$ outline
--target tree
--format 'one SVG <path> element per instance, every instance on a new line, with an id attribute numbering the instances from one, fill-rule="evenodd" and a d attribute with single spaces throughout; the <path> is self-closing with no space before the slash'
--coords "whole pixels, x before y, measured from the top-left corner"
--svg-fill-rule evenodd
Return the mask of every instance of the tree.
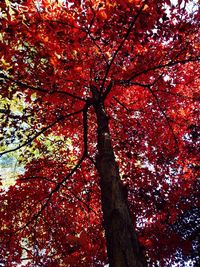
<path id="1" fill-rule="evenodd" d="M 109 262 L 113 267 L 158 266 L 169 266 L 173 263 L 185 259 L 192 259 L 197 266 L 199 259 L 196 250 L 199 242 L 195 234 L 199 226 L 194 223 L 190 224 L 191 212 L 199 210 L 198 185 L 197 174 L 199 167 L 198 163 L 199 143 L 198 139 L 199 75 L 198 12 L 196 1 L 189 1 L 147 0 L 104 1 L 94 0 L 83 1 L 35 0 L 8 0 L 0 2 L 1 18 L 1 70 L 0 74 L 2 103 L 0 113 L 2 119 L 1 134 L 1 157 L 18 154 L 21 172 L 13 186 L 1 190 L 0 228 L 1 256 L 1 266 L 94 266 L 103 266 Z M 18 109 L 14 109 L 12 104 L 15 99 L 19 99 Z M 188 223 L 191 227 L 191 234 L 186 234 L 184 229 L 188 229 Z M 105 242 L 107 249 L 107 257 L 105 251 Z"/>

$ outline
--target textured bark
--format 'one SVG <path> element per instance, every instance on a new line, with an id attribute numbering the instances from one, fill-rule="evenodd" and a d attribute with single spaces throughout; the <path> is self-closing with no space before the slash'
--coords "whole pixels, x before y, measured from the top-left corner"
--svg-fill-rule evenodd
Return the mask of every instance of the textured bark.
<path id="1" fill-rule="evenodd" d="M 96 160 L 98 171 L 100 175 L 101 181 L 102 206 L 103 214 L 104 224 L 109 262 L 111 267 L 142 267 L 146 266 L 144 258 L 142 255 L 140 247 L 138 243 L 136 235 L 130 215 L 127 203 L 127 199 L 124 197 L 122 183 L 121 185 L 118 166 L 116 162 L 111 141 L 111 138 L 109 130 L 108 119 L 102 103 L 97 102 L 94 107 L 97 118 L 98 128 L 98 154 Z"/>

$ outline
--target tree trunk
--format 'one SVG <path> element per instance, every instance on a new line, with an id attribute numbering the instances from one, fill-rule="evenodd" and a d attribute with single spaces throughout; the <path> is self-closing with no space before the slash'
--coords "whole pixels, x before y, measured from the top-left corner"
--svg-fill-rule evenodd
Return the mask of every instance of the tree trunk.
<path id="1" fill-rule="evenodd" d="M 103 103 L 97 102 L 94 105 L 95 112 L 97 117 L 98 131 L 98 154 L 96 160 L 97 167 L 101 180 L 100 182 L 104 225 L 107 246 L 107 250 L 110 267 L 142 267 L 146 266 L 144 258 L 142 255 L 130 215 L 127 203 L 127 198 L 124 197 L 122 184 L 120 180 L 119 170 L 115 158 L 111 141 L 108 122 L 108 118 L 104 108 Z"/>

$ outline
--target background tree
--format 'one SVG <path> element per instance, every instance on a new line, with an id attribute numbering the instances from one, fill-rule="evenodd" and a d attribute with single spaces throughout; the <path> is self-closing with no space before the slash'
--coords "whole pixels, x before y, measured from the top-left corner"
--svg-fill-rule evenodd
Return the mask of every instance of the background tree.
<path id="1" fill-rule="evenodd" d="M 198 16 L 197 1 L 181 1 L 175 2 L 165 0 L 105 1 L 50 1 L 46 0 L 36 1 L 7 0 L 0 3 L 1 21 L 1 70 L 0 74 L 1 90 L 1 157 L 18 152 L 20 168 L 24 168 L 24 173 L 16 178 L 16 184 L 7 188 L 3 187 L 1 192 L 0 227 L 1 255 L 0 262 L 2 266 L 86 266 L 103 266 L 108 262 L 113 266 L 148 266 L 170 266 L 177 261 L 192 260 L 193 266 L 198 265 L 199 257 L 196 252 L 199 247 L 198 233 L 199 225 L 198 221 L 199 201 L 198 194 L 199 114 L 199 69 Z M 19 98 L 18 109 L 13 108 L 12 102 Z M 108 259 L 106 255 L 104 234 L 106 241 Z"/>

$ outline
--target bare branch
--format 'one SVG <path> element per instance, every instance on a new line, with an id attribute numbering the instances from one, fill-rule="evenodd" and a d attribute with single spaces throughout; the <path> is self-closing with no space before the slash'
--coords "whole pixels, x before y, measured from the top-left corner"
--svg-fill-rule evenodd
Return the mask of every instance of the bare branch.
<path id="1" fill-rule="evenodd" d="M 176 92 L 177 93 L 169 92 L 171 91 L 162 90 L 158 89 L 160 90 L 156 90 L 156 92 L 161 92 L 165 94 L 168 94 L 173 96 L 178 97 L 189 100 L 200 102 L 200 98 L 193 97 L 187 96 L 181 94 Z"/>
<path id="2" fill-rule="evenodd" d="M 85 158 L 85 157 L 84 153 L 83 155 L 79 160 L 75 167 L 71 170 L 69 174 L 66 176 L 58 183 L 56 185 L 54 188 L 47 197 L 45 197 L 46 200 L 44 204 L 43 203 L 39 211 L 33 215 L 29 221 L 23 226 L 15 230 L 14 233 L 16 233 L 20 231 L 29 226 L 32 222 L 37 220 L 41 215 L 42 213 L 48 205 L 51 199 L 53 194 L 59 191 L 60 187 L 75 173 L 82 163 Z"/>
<path id="3" fill-rule="evenodd" d="M 43 211 L 48 205 L 52 197 L 52 195 L 60 190 L 61 186 L 64 186 L 65 182 L 76 172 L 81 165 L 84 160 L 87 156 L 87 149 L 88 151 L 87 144 L 87 130 L 88 132 L 87 125 L 87 111 L 90 105 L 91 105 L 90 101 L 88 101 L 85 106 L 84 109 L 78 111 L 74 113 L 68 114 L 65 118 L 68 116 L 68 117 L 78 113 L 83 112 L 83 116 L 84 132 L 84 149 L 82 157 L 79 160 L 75 166 L 70 172 L 67 176 L 66 176 L 59 182 L 56 185 L 52 190 L 48 196 L 49 197 L 45 197 L 46 200 L 44 204 L 42 204 L 41 208 L 38 212 L 34 214 L 30 220 L 23 226 L 15 231 L 15 233 L 22 230 L 32 223 L 34 221 L 38 219 L 41 215 Z M 55 121 L 54 124 L 56 123 Z"/>
<path id="4" fill-rule="evenodd" d="M 83 112 L 83 129 L 84 133 L 83 131 L 84 143 L 84 152 L 86 156 L 88 153 L 88 124 L 87 119 L 88 121 L 87 114 L 89 105 L 87 104 L 86 104 L 84 109 Z"/>
<path id="5" fill-rule="evenodd" d="M 172 133 L 175 143 L 177 147 L 177 149 L 179 149 L 178 144 L 178 140 L 171 125 L 170 120 L 167 115 L 163 109 L 157 96 L 154 91 L 153 91 L 151 87 L 148 88 L 154 98 L 155 99 L 160 111 L 166 120 L 167 124 L 169 128 Z"/>
<path id="6" fill-rule="evenodd" d="M 132 29 L 141 13 L 145 5 L 146 1 L 144 1 L 144 2 L 134 18 L 132 22 L 131 22 L 129 27 L 123 39 L 119 45 L 114 53 L 114 54 L 106 70 L 105 74 L 100 90 L 102 92 L 107 78 L 110 70 L 115 59 L 117 55 L 123 46 L 129 35 Z"/>
<path id="7" fill-rule="evenodd" d="M 160 69 L 168 67 L 171 67 L 178 64 L 185 64 L 191 62 L 196 62 L 200 61 L 200 57 L 198 56 L 193 58 L 191 57 L 183 60 L 171 61 L 165 64 L 160 64 L 149 68 L 136 73 L 129 78 L 129 79 L 122 81 L 121 82 L 127 83 L 134 79 L 143 74 L 146 74 L 151 71 Z"/>
<path id="8" fill-rule="evenodd" d="M 111 90 L 113 85 L 113 81 L 110 81 L 110 82 L 107 87 L 102 97 L 103 100 L 106 99 L 107 95 L 109 94 Z"/>
<path id="9" fill-rule="evenodd" d="M 135 85 L 141 87 L 146 88 L 152 85 L 153 84 L 145 84 L 137 82 L 134 82 L 127 80 L 128 81 L 124 80 L 114 80 L 113 83 L 116 84 L 122 85 L 125 86 Z"/>
<path id="10" fill-rule="evenodd" d="M 81 31 L 86 33 L 86 30 L 85 29 L 72 24 L 65 21 L 64 23 L 64 21 L 56 20 L 41 20 L 40 23 L 44 22 L 53 23 L 62 24 L 60 25 L 69 26 L 71 28 L 73 28 Z"/>
<path id="11" fill-rule="evenodd" d="M 71 97 L 75 99 L 77 99 L 81 101 L 85 101 L 87 100 L 83 98 L 71 93 L 59 90 L 51 90 L 51 91 L 44 89 L 40 87 L 36 87 L 32 86 L 20 81 L 16 81 L 16 80 L 10 77 L 9 77 L 2 73 L 0 73 L 0 78 L 3 78 L 12 82 L 22 87 L 24 87 L 32 90 L 46 93 L 51 94 L 56 94 L 54 93 L 61 94 Z"/>
<path id="12" fill-rule="evenodd" d="M 130 111 L 125 105 L 114 96 L 113 99 L 119 104 L 127 111 Z"/>
<path id="13" fill-rule="evenodd" d="M 0 157 L 1 156 L 7 153 L 16 151 L 27 145 L 31 144 L 32 140 L 33 141 L 42 134 L 46 131 L 51 128 L 56 124 L 62 120 L 63 120 L 69 117 L 80 113 L 84 111 L 83 110 L 84 109 L 79 110 L 75 112 L 68 114 L 65 116 L 60 116 L 59 118 L 49 125 L 45 127 L 40 131 L 34 135 L 34 136 L 28 139 L 27 141 L 20 145 L 12 149 L 10 149 L 0 153 Z"/>
<path id="14" fill-rule="evenodd" d="M 95 39 L 91 34 L 89 30 L 87 32 L 90 38 L 94 43 L 95 45 L 98 49 L 101 54 L 107 65 L 108 67 L 109 65 L 108 61 L 104 53 L 101 48 L 97 43 Z"/>
<path id="15" fill-rule="evenodd" d="M 92 213 L 96 213 L 94 214 L 98 216 L 98 214 L 84 201 L 79 197 L 71 190 L 69 188 L 65 187 L 67 191 L 68 191 L 72 194 L 74 198 L 78 200 L 80 202 L 87 207 L 88 210 L 94 212 Z M 66 195 L 67 197 L 67 194 L 64 193 L 63 195 L 65 196 Z"/>
<path id="16" fill-rule="evenodd" d="M 52 180 L 47 178 L 43 176 L 31 176 L 23 178 L 18 178 L 17 181 L 22 181 L 22 182 L 26 181 L 24 182 L 31 180 L 40 179 L 38 180 L 43 180 L 47 181 L 51 183 L 55 183 L 57 182 L 53 181 Z"/>
<path id="17" fill-rule="evenodd" d="M 25 182 L 30 180 L 34 180 L 37 179 L 47 181 L 54 184 L 57 184 L 57 182 L 47 178 L 48 177 L 40 176 L 33 176 L 29 177 L 16 179 L 19 181 L 25 181 Z M 75 199 L 76 199 L 86 206 L 86 207 L 97 215 L 97 213 L 84 201 L 79 197 L 71 190 L 66 186 L 64 184 L 64 188 L 72 194 Z M 64 193 L 62 193 L 62 195 L 67 195 Z"/>

